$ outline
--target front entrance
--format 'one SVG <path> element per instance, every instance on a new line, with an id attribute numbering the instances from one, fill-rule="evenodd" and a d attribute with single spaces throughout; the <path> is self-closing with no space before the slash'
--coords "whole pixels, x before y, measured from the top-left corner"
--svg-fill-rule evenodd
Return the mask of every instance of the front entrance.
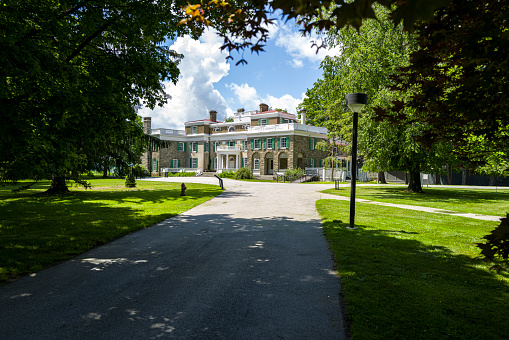
<path id="1" fill-rule="evenodd" d="M 272 153 L 270 153 L 266 155 L 265 165 L 266 163 L 266 169 L 265 173 L 268 175 L 272 175 L 274 171 L 274 161 Z"/>
<path id="2" fill-rule="evenodd" d="M 235 163 L 235 157 L 229 157 L 229 161 L 228 166 L 229 169 L 234 169 L 236 168 Z"/>

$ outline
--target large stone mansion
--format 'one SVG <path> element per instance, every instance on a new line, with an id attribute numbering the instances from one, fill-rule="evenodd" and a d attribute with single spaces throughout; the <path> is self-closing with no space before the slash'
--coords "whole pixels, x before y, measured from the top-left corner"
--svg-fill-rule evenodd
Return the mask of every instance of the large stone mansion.
<path id="1" fill-rule="evenodd" d="M 212 170 L 217 172 L 235 170 L 241 167 L 249 167 L 256 175 L 269 175 L 289 169 L 311 167 L 309 168 L 321 167 L 328 153 L 316 149 L 316 144 L 320 141 L 327 141 L 327 130 L 324 128 L 307 125 L 305 111 L 301 112 L 301 121 L 293 114 L 276 110 L 269 110 L 267 104 L 260 104 L 260 109 L 251 111 L 237 110 L 232 122 L 217 122 L 217 111 L 210 111 L 209 119 L 185 122 L 185 130 L 177 130 L 161 128 L 151 128 L 151 117 L 144 117 L 144 127 L 145 133 L 173 142 L 169 147 L 160 149 L 154 148 L 145 153 L 142 159 L 142 163 L 154 175 L 160 175 L 164 172 L 188 171 L 192 169 Z"/>

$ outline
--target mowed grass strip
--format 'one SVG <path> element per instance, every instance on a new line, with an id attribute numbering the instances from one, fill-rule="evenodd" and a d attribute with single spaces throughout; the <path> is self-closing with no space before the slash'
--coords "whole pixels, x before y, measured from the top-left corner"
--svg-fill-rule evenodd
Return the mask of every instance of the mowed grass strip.
<path id="1" fill-rule="evenodd" d="M 356 186 L 356 198 L 360 198 L 374 201 L 421 206 L 455 211 L 469 213 L 489 215 L 505 217 L 509 210 L 509 188 L 505 188 L 497 190 L 489 189 L 465 189 L 450 187 L 423 187 L 424 193 L 411 193 L 405 192 L 407 186 L 381 186 Z M 322 191 L 325 193 L 349 197 L 350 195 L 350 187 L 342 187 L 337 190 L 333 189 L 329 189 Z"/>
<path id="2" fill-rule="evenodd" d="M 49 182 L 42 183 L 27 192 L 13 194 L 9 186 L 0 188 L 0 283 L 4 283 L 21 275 L 29 274 L 62 261 L 69 259 L 94 247 L 130 233 L 147 227 L 188 210 L 218 195 L 222 191 L 219 186 L 186 183 L 186 196 L 180 196 L 180 183 L 137 181 L 137 187 L 132 189 L 124 187 L 125 180 L 92 180 L 93 188 L 88 190 L 78 187 L 73 187 L 70 194 L 53 196 L 49 196 L 41 193 L 49 186 Z"/>
<path id="3" fill-rule="evenodd" d="M 324 231 L 334 255 L 338 273 L 342 280 L 343 293 L 350 319 L 350 329 L 353 339 L 507 339 L 509 332 L 509 275 L 499 275 L 489 270 L 489 265 L 476 258 L 481 251 L 474 244 L 496 226 L 498 222 L 490 222 L 458 217 L 419 212 L 396 208 L 361 204 L 356 205 L 356 230 L 345 229 L 349 224 L 349 201 L 318 200 L 317 208 L 323 219 Z"/>

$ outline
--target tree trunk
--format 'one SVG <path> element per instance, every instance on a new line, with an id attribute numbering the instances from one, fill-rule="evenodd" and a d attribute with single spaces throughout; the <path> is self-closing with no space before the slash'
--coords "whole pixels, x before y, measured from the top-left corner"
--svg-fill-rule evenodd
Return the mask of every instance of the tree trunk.
<path id="1" fill-rule="evenodd" d="M 437 173 L 435 176 L 436 180 L 436 183 L 434 184 L 439 185 L 441 184 L 441 179 L 440 174 Z"/>
<path id="2" fill-rule="evenodd" d="M 106 161 L 103 166 L 103 178 L 107 178 L 108 176 L 108 165 Z"/>
<path id="3" fill-rule="evenodd" d="M 422 187 L 421 185 L 420 172 L 418 171 L 411 171 L 413 172 L 409 172 L 409 177 L 408 175 L 409 181 L 408 186 L 406 190 L 408 192 L 423 193 Z"/>
<path id="4" fill-rule="evenodd" d="M 379 172 L 378 173 L 378 182 L 381 184 L 387 184 L 385 176 L 385 172 L 383 171 Z"/>
<path id="5" fill-rule="evenodd" d="M 52 178 L 50 188 L 45 192 L 48 194 L 62 194 L 69 193 L 69 191 L 64 177 L 61 177 L 56 175 L 52 175 Z"/>

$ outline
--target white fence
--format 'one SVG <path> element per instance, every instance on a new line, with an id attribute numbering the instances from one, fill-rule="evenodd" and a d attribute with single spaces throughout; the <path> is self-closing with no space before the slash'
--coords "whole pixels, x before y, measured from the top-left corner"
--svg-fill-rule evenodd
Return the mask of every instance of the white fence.
<path id="1" fill-rule="evenodd" d="M 342 169 L 320 168 L 305 168 L 306 174 L 311 175 L 319 176 L 320 181 L 331 181 L 338 180 L 342 182 L 347 182 L 347 176 L 350 180 L 350 172 Z M 358 171 L 357 180 L 361 182 L 367 182 L 372 180 L 376 180 L 377 176 L 376 173 Z"/>

